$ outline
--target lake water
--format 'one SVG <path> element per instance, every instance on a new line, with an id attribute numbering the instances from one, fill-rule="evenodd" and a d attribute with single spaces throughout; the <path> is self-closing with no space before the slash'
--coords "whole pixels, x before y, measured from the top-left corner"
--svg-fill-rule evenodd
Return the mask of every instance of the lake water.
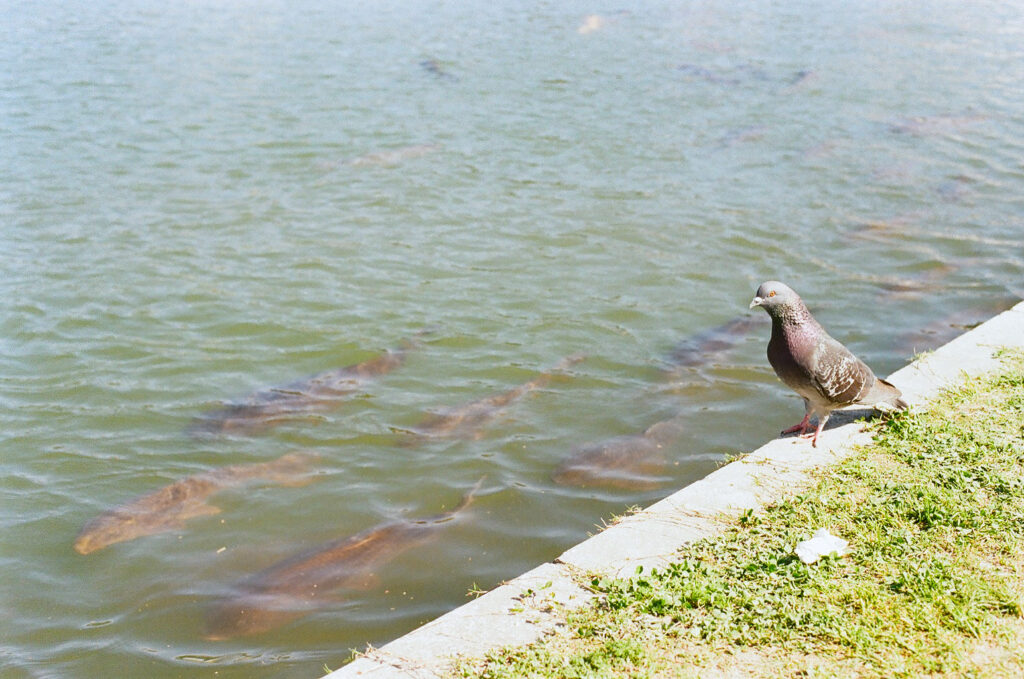
<path id="1" fill-rule="evenodd" d="M 1024 7 L 1003 2 L 650 2 L 634 7 L 575 2 L 352 3 L 117 0 L 110 2 L 4 2 L 0 24 L 0 413 L 0 673 L 5 677 L 316 677 L 368 644 L 379 645 L 464 602 L 470 589 L 486 589 L 556 556 L 614 515 L 652 502 L 708 473 L 727 456 L 752 449 L 802 417 L 801 403 L 779 383 L 765 361 L 766 316 L 711 345 L 684 340 L 743 315 L 760 281 L 782 279 L 799 291 L 826 327 L 883 374 L 1024 297 Z M 450 508 L 483 476 L 474 504 L 423 542 L 383 560 L 365 587 L 328 592 L 323 604 L 265 633 L 216 641 L 205 639 L 210 612 L 244 578 L 296 553 L 393 521 L 433 516 Z M 86 522 L 134 497 L 221 467 L 267 462 L 299 449 L 320 455 L 307 486 L 255 481 L 210 497 L 221 512 L 82 556 L 72 546 Z M 189 436 L 194 419 L 262 389 L 373 358 L 428 329 L 402 366 L 360 386 L 342 405 L 251 435 Z M 656 489 L 556 485 L 551 473 L 576 446 L 639 432 L 668 417 L 682 425 Z M 579 351 L 587 355 L 463 436 L 409 437 L 425 414 L 513 389 Z"/>

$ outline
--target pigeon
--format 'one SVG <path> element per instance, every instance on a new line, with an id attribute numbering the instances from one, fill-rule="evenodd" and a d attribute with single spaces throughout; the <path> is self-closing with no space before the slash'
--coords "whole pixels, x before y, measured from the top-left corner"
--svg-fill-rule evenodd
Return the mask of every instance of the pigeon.
<path id="1" fill-rule="evenodd" d="M 783 434 L 799 431 L 800 438 L 808 438 L 809 419 L 816 416 L 817 424 L 811 444 L 816 447 L 818 437 L 833 410 L 856 404 L 875 406 L 883 403 L 900 410 L 909 407 L 901 398 L 901 392 L 892 384 L 876 377 L 870 368 L 839 342 L 831 337 L 815 319 L 797 293 L 783 283 L 770 281 L 761 284 L 749 307 L 761 306 L 772 318 L 772 333 L 767 349 L 768 360 L 781 380 L 803 398 L 805 405 L 805 416 L 799 424 L 784 430 Z"/>

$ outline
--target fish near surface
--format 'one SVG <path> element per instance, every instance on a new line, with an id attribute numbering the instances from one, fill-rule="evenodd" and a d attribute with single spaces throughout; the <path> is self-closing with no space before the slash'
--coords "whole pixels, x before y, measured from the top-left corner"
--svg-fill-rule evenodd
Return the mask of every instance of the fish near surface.
<path id="1" fill-rule="evenodd" d="M 420 66 L 424 71 L 433 75 L 439 79 L 447 80 L 453 82 L 458 82 L 459 78 L 448 71 L 438 59 L 434 58 L 429 58 L 421 61 Z"/>
<path id="2" fill-rule="evenodd" d="M 988 115 L 967 112 L 960 114 L 953 113 L 933 115 L 917 116 L 898 120 L 890 125 L 890 131 L 899 134 L 908 134 L 916 136 L 932 136 L 952 134 L 962 131 L 974 126 L 978 123 L 988 120 Z"/>
<path id="3" fill-rule="evenodd" d="M 310 453 L 294 452 L 267 463 L 228 466 L 185 478 L 101 514 L 86 524 L 75 541 L 74 548 L 80 554 L 89 554 L 116 543 L 127 541 L 140 537 L 181 528 L 186 520 L 200 516 L 218 514 L 220 509 L 206 502 L 207 498 L 223 489 L 240 485 L 255 479 L 263 479 L 284 485 L 300 485 L 308 481 L 307 473 L 309 466 L 319 457 Z"/>
<path id="4" fill-rule="evenodd" d="M 428 416 L 412 429 L 418 436 L 435 437 L 447 436 L 478 439 L 482 436 L 484 426 L 507 407 L 533 390 L 541 388 L 548 384 L 558 371 L 562 371 L 583 360 L 584 354 L 575 354 L 565 358 L 548 371 L 527 382 L 507 391 L 470 402 L 464 405 L 441 410 Z"/>
<path id="5" fill-rule="evenodd" d="M 280 387 L 273 387 L 256 392 L 242 402 L 198 416 L 189 428 L 189 433 L 196 436 L 229 434 L 242 435 L 256 434 L 283 423 L 315 413 L 328 411 L 338 407 L 345 398 L 361 388 L 373 379 L 391 372 L 403 364 L 409 350 L 416 346 L 415 340 L 407 340 L 396 349 L 389 350 L 371 359 L 355 364 L 317 374 L 311 377 Z"/>
<path id="6" fill-rule="evenodd" d="M 1018 299 L 994 297 L 987 299 L 985 303 L 955 312 L 921 327 L 915 327 L 896 338 L 894 345 L 896 352 L 900 355 L 912 356 L 918 353 L 932 350 L 949 342 L 967 331 L 976 327 L 993 316 L 1013 306 Z"/>
<path id="7" fill-rule="evenodd" d="M 206 640 L 216 641 L 262 633 L 287 623 L 310 612 L 333 591 L 343 589 L 365 589 L 375 578 L 375 570 L 394 559 L 399 555 L 430 540 L 440 528 L 469 506 L 482 483 L 482 478 L 451 511 L 426 518 L 393 522 L 317 547 L 281 561 L 237 583 L 232 594 L 215 605 L 208 615 L 205 633 Z"/>
<path id="8" fill-rule="evenodd" d="M 768 129 L 767 127 L 758 125 L 737 128 L 730 130 L 718 140 L 718 148 L 730 148 L 740 144 L 759 140 L 763 139 Z"/>
<path id="9" fill-rule="evenodd" d="M 406 160 L 415 159 L 441 149 L 441 144 L 420 144 L 401 147 L 395 149 L 373 152 L 348 160 L 347 165 L 358 167 L 365 166 L 394 166 Z"/>
<path id="10" fill-rule="evenodd" d="M 670 445 L 680 437 L 683 431 L 681 416 L 654 423 L 641 434 L 613 438 L 579 448 L 556 469 L 551 479 L 560 485 L 584 487 L 605 487 L 632 490 L 648 490 L 660 487 L 666 480 L 663 476 L 667 463 L 664 448 Z"/>
<path id="11" fill-rule="evenodd" d="M 673 350 L 667 361 L 677 367 L 697 367 L 706 365 L 713 360 L 722 356 L 749 335 L 750 330 L 764 322 L 761 318 L 746 315 L 739 316 L 717 326 L 699 332 L 679 342 Z"/>

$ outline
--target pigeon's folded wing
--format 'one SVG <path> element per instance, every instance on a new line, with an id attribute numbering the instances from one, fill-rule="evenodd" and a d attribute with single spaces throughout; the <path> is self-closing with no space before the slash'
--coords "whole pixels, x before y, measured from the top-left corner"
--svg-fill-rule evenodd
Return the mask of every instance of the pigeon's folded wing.
<path id="1" fill-rule="evenodd" d="M 874 374 L 866 364 L 855 356 L 843 345 L 825 333 L 817 346 L 815 367 L 812 377 L 815 387 L 827 402 L 838 406 L 857 402 L 870 391 L 876 380 Z"/>

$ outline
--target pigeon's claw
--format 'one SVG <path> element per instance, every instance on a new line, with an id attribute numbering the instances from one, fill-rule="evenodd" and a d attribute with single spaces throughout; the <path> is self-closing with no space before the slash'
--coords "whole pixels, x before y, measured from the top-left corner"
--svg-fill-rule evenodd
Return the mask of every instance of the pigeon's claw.
<path id="1" fill-rule="evenodd" d="M 793 426 L 786 429 L 782 430 L 781 434 L 787 434 L 799 431 L 801 436 L 805 435 L 806 430 L 807 431 L 810 414 L 808 413 L 799 424 Z"/>
<path id="2" fill-rule="evenodd" d="M 802 432 L 797 435 L 794 440 L 811 440 L 812 444 L 812 447 L 816 447 L 817 437 L 820 430 L 816 428 L 814 431 Z"/>
<path id="3" fill-rule="evenodd" d="M 824 426 L 825 422 L 829 418 L 825 417 L 819 418 L 817 425 L 813 431 L 808 431 L 809 427 L 809 423 L 810 413 L 807 413 L 802 421 L 798 424 L 784 430 L 780 433 L 785 434 L 799 432 L 796 438 L 801 439 L 811 439 L 812 443 L 812 447 L 816 447 L 818 437 Z"/>

